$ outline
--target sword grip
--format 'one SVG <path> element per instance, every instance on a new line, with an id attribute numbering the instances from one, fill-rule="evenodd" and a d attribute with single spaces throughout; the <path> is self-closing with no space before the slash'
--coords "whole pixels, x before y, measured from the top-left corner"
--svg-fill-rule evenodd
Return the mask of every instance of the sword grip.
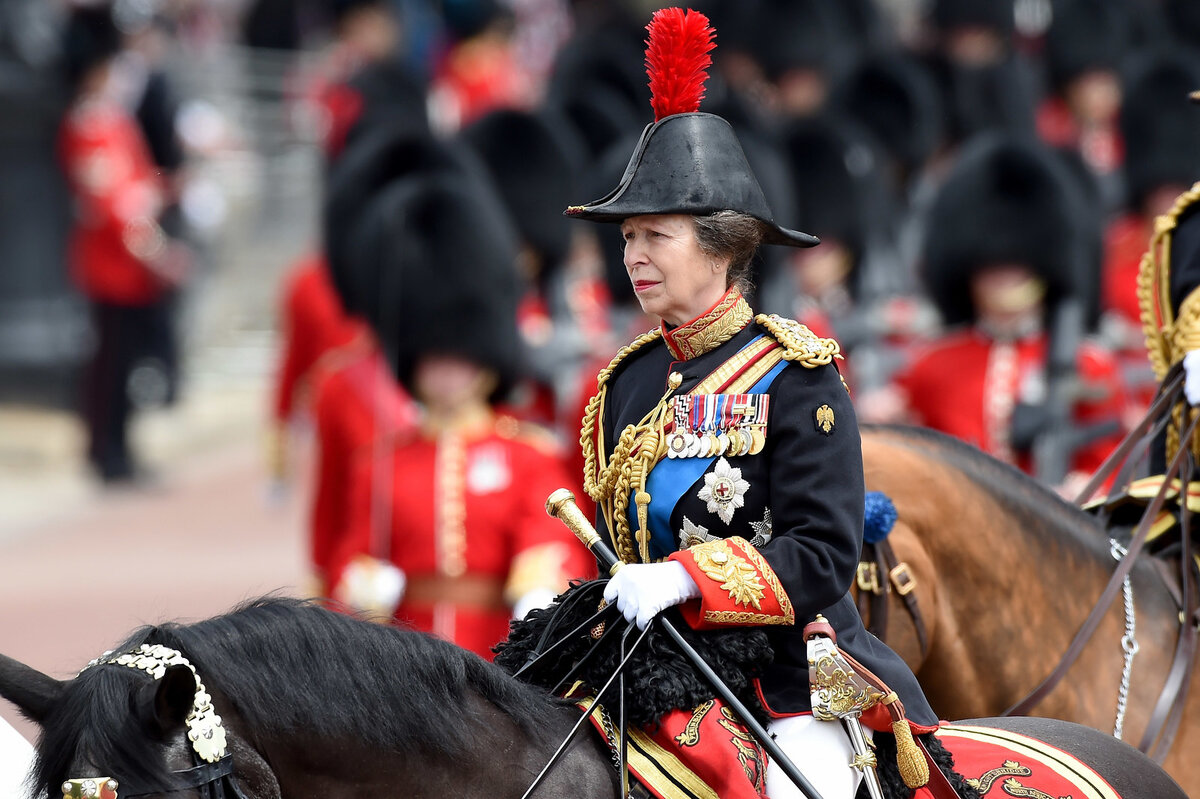
<path id="1" fill-rule="evenodd" d="M 545 506 L 548 514 L 560 520 L 593 554 L 604 569 L 608 570 L 610 575 L 614 574 L 623 564 L 606 544 L 576 504 L 574 494 L 566 488 L 556 489 L 547 499 Z"/>

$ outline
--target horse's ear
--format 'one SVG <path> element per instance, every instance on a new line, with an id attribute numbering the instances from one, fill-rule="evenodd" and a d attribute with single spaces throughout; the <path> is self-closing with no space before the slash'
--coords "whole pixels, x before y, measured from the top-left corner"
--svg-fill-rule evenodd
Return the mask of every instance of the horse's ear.
<path id="1" fill-rule="evenodd" d="M 186 718 L 192 709 L 196 690 L 196 680 L 194 672 L 186 665 L 178 664 L 167 667 L 162 677 L 151 684 L 143 691 L 141 700 L 144 717 L 163 734 L 182 727 Z"/>
<path id="2" fill-rule="evenodd" d="M 59 701 L 64 691 L 65 682 L 57 680 L 10 657 L 0 654 L 0 695 L 14 704 L 24 716 L 35 722 L 40 724 Z"/>

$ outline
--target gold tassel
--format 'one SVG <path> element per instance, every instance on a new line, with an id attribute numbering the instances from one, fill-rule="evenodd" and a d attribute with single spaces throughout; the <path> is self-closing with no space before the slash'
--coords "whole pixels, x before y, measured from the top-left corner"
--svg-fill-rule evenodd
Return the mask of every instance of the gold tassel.
<path id="1" fill-rule="evenodd" d="M 648 521 L 648 506 L 651 500 L 650 493 L 643 491 L 639 491 L 635 493 L 636 513 L 639 527 L 638 534 L 639 540 L 643 540 L 647 537 Z"/>
<path id="2" fill-rule="evenodd" d="M 929 773 L 928 764 L 920 748 L 915 741 L 907 720 L 902 718 L 892 722 L 892 728 L 896 741 L 898 765 L 901 776 L 907 787 L 914 790 L 925 785 L 929 780 Z"/>

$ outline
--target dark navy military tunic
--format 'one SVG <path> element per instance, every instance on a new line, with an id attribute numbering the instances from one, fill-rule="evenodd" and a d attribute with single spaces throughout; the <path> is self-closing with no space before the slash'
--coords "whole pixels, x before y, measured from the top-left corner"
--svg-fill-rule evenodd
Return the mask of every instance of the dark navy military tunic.
<path id="1" fill-rule="evenodd" d="M 899 694 L 911 722 L 932 727 L 938 721 L 910 669 L 890 648 L 866 631 L 849 590 L 856 571 L 862 540 L 865 492 L 860 437 L 851 400 L 834 364 L 812 367 L 784 360 L 757 389 L 769 397 L 765 445 L 759 453 L 718 457 L 692 464 L 692 471 L 674 469 L 670 479 L 656 481 L 655 472 L 670 461 L 660 460 L 650 478 L 651 557 L 658 561 L 680 548 L 681 533 L 719 538 L 739 536 L 752 543 L 773 570 L 795 611 L 795 624 L 767 627 L 776 657 L 760 681 L 769 711 L 784 715 L 810 711 L 807 651 L 801 628 L 822 613 L 836 630 L 838 644 Z M 683 379 L 673 395 L 684 395 L 755 338 L 772 334 L 754 321 L 717 348 L 686 361 L 676 360 L 662 339 L 642 346 L 619 363 L 610 378 L 603 416 L 604 447 L 609 454 L 623 428 L 641 422 L 667 392 L 669 374 L 677 371 Z M 716 470 L 740 469 L 742 507 L 723 508 L 727 522 L 702 495 Z M 597 526 L 603 536 L 608 532 L 601 517 Z"/>

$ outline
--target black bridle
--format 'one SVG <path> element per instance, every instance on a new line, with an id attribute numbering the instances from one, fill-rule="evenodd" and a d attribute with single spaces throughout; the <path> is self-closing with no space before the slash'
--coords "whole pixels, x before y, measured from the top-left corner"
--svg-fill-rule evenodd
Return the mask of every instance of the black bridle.
<path id="1" fill-rule="evenodd" d="M 190 789 L 198 789 L 201 799 L 250 799 L 233 778 L 233 756 L 227 753 L 215 762 L 203 762 L 193 751 L 192 758 L 196 764 L 190 768 L 172 772 L 173 779 L 168 787 L 157 788 L 135 785 L 127 787 L 128 783 L 119 782 L 118 799 L 131 799 L 144 796 L 169 794 Z"/>
<path id="2" fill-rule="evenodd" d="M 169 785 L 157 787 L 118 782 L 117 795 L 120 799 L 177 793 L 184 790 L 197 789 L 202 799 L 250 799 L 233 779 L 234 764 L 232 755 L 225 747 L 225 734 L 221 727 L 221 720 L 212 709 L 211 700 L 193 666 L 180 652 L 160 644 L 142 644 L 133 652 L 117 653 L 108 652 L 86 665 L 83 670 L 99 665 L 120 665 L 144 671 L 158 681 L 168 666 L 187 666 L 195 677 L 196 687 L 192 710 L 186 722 L 190 741 L 192 767 L 171 772 L 172 778 Z"/>

